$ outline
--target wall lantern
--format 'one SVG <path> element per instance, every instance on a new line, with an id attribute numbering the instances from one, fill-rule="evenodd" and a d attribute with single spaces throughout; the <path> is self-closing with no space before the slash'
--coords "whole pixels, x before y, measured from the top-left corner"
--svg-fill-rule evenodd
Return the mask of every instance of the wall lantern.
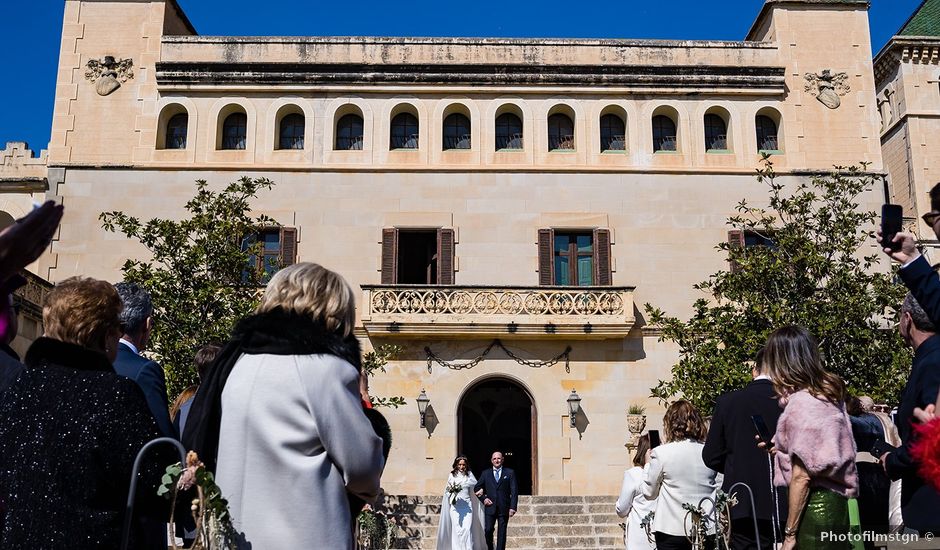
<path id="1" fill-rule="evenodd" d="M 577 416 L 580 411 L 580 406 L 581 398 L 573 388 L 571 394 L 568 396 L 567 401 L 569 413 L 570 427 L 575 428 Z"/>
<path id="2" fill-rule="evenodd" d="M 424 389 L 422 389 L 420 394 L 417 398 L 417 404 L 419 412 L 420 420 L 420 428 L 425 428 L 425 422 L 427 410 L 430 400 L 426 394 Z"/>

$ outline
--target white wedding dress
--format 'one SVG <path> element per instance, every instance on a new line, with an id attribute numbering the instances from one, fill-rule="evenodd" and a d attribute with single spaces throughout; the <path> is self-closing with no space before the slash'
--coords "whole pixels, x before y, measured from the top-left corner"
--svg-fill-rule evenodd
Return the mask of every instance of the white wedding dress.
<path id="1" fill-rule="evenodd" d="M 473 488 L 477 481 L 474 475 L 468 471 L 467 475 L 453 473 L 449 475 L 442 500 L 440 521 L 437 542 L 437 550 L 485 550 L 486 546 L 483 530 L 483 517 L 482 506 L 479 500 L 473 493 Z M 446 489 L 452 482 L 461 485 L 461 490 L 457 495 L 455 504 L 451 505 L 451 496 Z"/>

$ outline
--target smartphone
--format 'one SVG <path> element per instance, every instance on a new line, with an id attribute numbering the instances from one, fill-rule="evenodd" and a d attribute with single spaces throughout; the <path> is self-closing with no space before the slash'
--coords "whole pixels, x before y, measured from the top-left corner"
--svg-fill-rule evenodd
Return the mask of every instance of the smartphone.
<path id="1" fill-rule="evenodd" d="M 650 448 L 653 449 L 659 446 L 661 443 L 660 435 L 658 430 L 649 430 L 648 434 L 650 441 Z"/>
<path id="2" fill-rule="evenodd" d="M 896 234 L 902 230 L 903 214 L 903 208 L 901 205 L 889 204 L 882 205 L 882 215 L 881 226 L 882 238 L 881 245 L 885 248 L 895 251 L 900 249 L 900 243 L 892 242 Z"/>
<path id="3" fill-rule="evenodd" d="M 772 445 L 772 435 L 762 415 L 759 414 L 750 416 L 756 431 L 762 442 L 764 442 L 768 447 Z"/>
<path id="4" fill-rule="evenodd" d="M 886 453 L 896 452 L 897 448 L 887 443 L 881 439 L 877 439 L 873 444 L 869 452 L 876 458 L 879 458 Z"/>

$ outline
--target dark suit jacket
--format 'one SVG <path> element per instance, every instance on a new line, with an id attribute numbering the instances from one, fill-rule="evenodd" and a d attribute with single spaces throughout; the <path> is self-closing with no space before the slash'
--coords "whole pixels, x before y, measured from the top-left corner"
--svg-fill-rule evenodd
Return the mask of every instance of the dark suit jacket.
<path id="1" fill-rule="evenodd" d="M 940 493 L 924 482 L 917 472 L 917 466 L 910 454 L 912 435 L 913 410 L 917 407 L 922 408 L 931 403 L 935 403 L 940 385 L 940 336 L 935 335 L 921 344 L 915 352 L 911 374 L 902 396 L 896 419 L 898 430 L 902 440 L 902 446 L 896 451 L 889 454 L 886 463 L 887 473 L 893 480 L 902 479 L 902 493 L 901 497 L 902 515 L 905 526 L 921 531 L 940 531 Z"/>
<path id="2" fill-rule="evenodd" d="M 504 466 L 501 473 L 501 477 L 498 483 L 496 482 L 493 469 L 489 468 L 483 471 L 473 490 L 483 489 L 484 495 L 481 500 L 488 498 L 493 501 L 493 505 L 484 507 L 484 514 L 489 515 L 508 516 L 509 510 L 517 510 L 518 494 L 516 475 L 513 470 Z"/>
<path id="3" fill-rule="evenodd" d="M 5 345 L 0 348 L 0 399 L 7 389 L 16 381 L 23 369 L 23 366 L 14 352 Z"/>
<path id="4" fill-rule="evenodd" d="M 167 393 L 163 369 L 155 362 L 137 354 L 124 344 L 120 343 L 117 357 L 114 363 L 114 369 L 118 374 L 129 378 L 137 383 L 142 389 L 151 412 L 162 434 L 169 437 L 180 438 L 169 418 Z"/>
<path id="5" fill-rule="evenodd" d="M 754 494 L 756 514 L 759 519 L 771 520 L 775 501 L 773 494 L 767 453 L 758 447 L 754 438 L 757 433 L 750 416 L 758 414 L 762 415 L 772 435 L 775 431 L 781 411 L 772 383 L 768 380 L 762 379 L 750 382 L 745 388 L 725 394 L 718 398 L 708 434 L 702 452 L 703 461 L 710 468 L 724 474 L 723 490 L 727 491 L 734 483 L 743 482 L 750 486 Z M 731 509 L 732 519 L 751 517 L 750 505 L 746 490 L 737 490 L 739 504 Z M 777 500 L 781 523 L 787 518 L 787 491 L 778 489 Z"/>

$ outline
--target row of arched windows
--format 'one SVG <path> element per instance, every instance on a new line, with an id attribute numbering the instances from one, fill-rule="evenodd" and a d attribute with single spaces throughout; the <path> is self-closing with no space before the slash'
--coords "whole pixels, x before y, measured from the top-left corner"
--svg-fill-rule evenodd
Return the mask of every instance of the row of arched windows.
<path id="1" fill-rule="evenodd" d="M 399 112 L 392 117 L 389 135 L 389 149 L 394 150 L 417 150 L 420 127 L 418 117 L 412 112 Z M 500 151 L 524 150 L 523 120 L 515 112 L 503 112 L 495 118 L 495 150 Z M 343 114 L 336 122 L 333 150 L 362 150 L 364 141 L 364 126 L 361 111 Z M 442 149 L 447 150 L 467 150 L 471 148 L 472 127 L 470 119 L 465 113 L 455 112 L 444 117 L 442 128 Z M 679 150 L 676 112 L 654 114 L 651 120 L 653 152 L 673 152 Z M 247 114 L 243 111 L 237 110 L 226 115 L 222 122 L 217 148 L 223 150 L 244 150 L 247 145 Z M 548 151 L 575 151 L 574 121 L 567 113 L 554 113 L 547 118 Z M 601 116 L 599 122 L 600 152 L 626 151 L 626 119 L 619 114 L 608 113 Z M 276 149 L 303 149 L 305 145 L 305 119 L 302 113 L 288 113 L 278 121 Z M 705 151 L 710 152 L 727 152 L 731 151 L 727 119 L 719 114 L 707 112 L 703 120 Z M 755 116 L 756 144 L 759 151 L 775 151 L 779 149 L 778 131 L 780 117 L 773 109 L 764 109 Z M 185 149 L 187 145 L 188 114 L 181 111 L 167 119 L 164 135 L 164 149 Z"/>

